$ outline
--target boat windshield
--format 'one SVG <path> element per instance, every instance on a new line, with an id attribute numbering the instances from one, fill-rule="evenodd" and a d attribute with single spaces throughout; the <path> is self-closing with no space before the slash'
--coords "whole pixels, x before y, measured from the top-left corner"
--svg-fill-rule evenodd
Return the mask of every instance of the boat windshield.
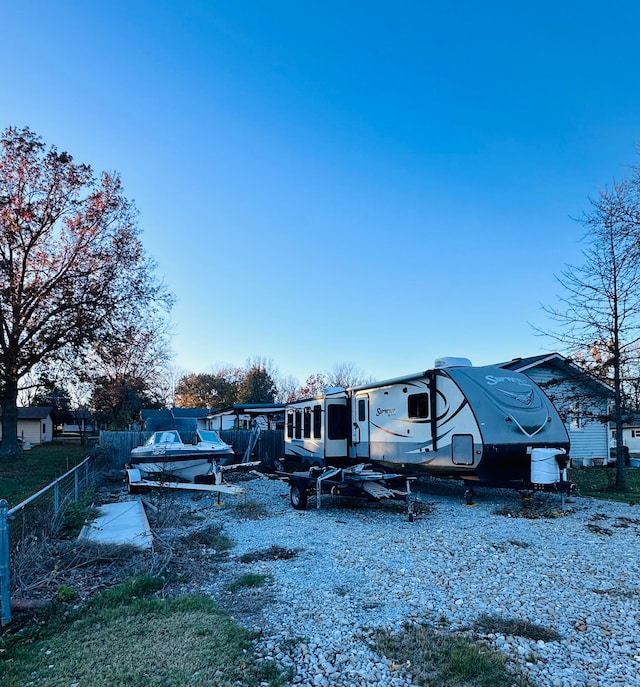
<path id="1" fill-rule="evenodd" d="M 160 432 L 156 432 L 145 442 L 144 446 L 152 446 L 160 444 L 182 443 L 180 439 L 179 435 L 177 431 L 164 431 Z"/>
<path id="2" fill-rule="evenodd" d="M 224 443 L 217 433 L 215 431 L 207 430 L 198 430 L 198 437 L 199 441 L 210 443 L 220 444 Z"/>

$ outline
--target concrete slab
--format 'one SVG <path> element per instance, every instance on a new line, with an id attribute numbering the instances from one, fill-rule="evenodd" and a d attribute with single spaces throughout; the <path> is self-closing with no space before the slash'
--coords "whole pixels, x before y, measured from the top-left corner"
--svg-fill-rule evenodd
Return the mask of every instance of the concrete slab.
<path id="1" fill-rule="evenodd" d="M 99 509 L 101 515 L 90 524 L 83 527 L 78 538 L 104 543 L 123 544 L 132 544 L 145 549 L 150 549 L 153 543 L 151 530 L 149 525 L 144 507 L 140 499 L 103 505 Z"/>

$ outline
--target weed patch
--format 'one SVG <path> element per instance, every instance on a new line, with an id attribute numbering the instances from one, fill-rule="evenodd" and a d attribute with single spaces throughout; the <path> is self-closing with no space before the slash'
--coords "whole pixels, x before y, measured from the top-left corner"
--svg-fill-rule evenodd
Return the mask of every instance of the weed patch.
<path id="1" fill-rule="evenodd" d="M 268 577 L 267 575 L 251 573 L 242 576 L 227 586 L 227 591 L 234 592 L 244 588 L 250 588 L 262 586 L 267 581 Z"/>
<path id="2" fill-rule="evenodd" d="M 406 624 L 401 631 L 392 636 L 380 629 L 373 634 L 374 649 L 394 662 L 397 667 L 410 674 L 414 683 L 423 687 L 531 687 L 531 683 L 524 678 L 514 674 L 507 669 L 505 657 L 483 644 L 472 642 L 466 638 L 440 631 L 425 624 Z"/>
<path id="3" fill-rule="evenodd" d="M 201 529 L 190 531 L 181 538 L 181 541 L 188 546 L 193 546 L 205 548 L 214 549 L 217 554 L 223 555 L 234 546 L 233 540 L 221 532 L 223 527 L 215 525 L 209 525 Z"/>
<path id="4" fill-rule="evenodd" d="M 570 509 L 560 510 L 552 504 L 532 501 L 527 500 L 523 500 L 522 503 L 516 506 L 507 506 L 494 510 L 492 514 L 513 518 L 540 519 L 550 519 L 564 517 L 574 512 Z"/>
<path id="5" fill-rule="evenodd" d="M 596 534 L 608 536 L 612 536 L 612 531 L 595 523 L 587 523 L 586 527 L 592 532 Z"/>
<path id="6" fill-rule="evenodd" d="M 554 629 L 538 625 L 527 620 L 523 620 L 512 618 L 505 618 L 486 614 L 482 614 L 477 619 L 474 625 L 475 629 L 486 634 L 491 633 L 523 637 L 535 641 L 541 640 L 547 642 L 560 640 L 562 636 Z"/>
<path id="7" fill-rule="evenodd" d="M 234 509 L 233 513 L 237 518 L 247 520 L 258 520 L 268 516 L 268 513 L 265 507 L 262 503 L 254 501 L 249 501 L 237 505 Z"/>
<path id="8" fill-rule="evenodd" d="M 238 560 L 243 563 L 248 563 L 272 560 L 289 560 L 295 558 L 301 550 L 299 549 L 290 549 L 276 545 L 269 546 L 269 548 L 246 553 L 241 555 Z"/>

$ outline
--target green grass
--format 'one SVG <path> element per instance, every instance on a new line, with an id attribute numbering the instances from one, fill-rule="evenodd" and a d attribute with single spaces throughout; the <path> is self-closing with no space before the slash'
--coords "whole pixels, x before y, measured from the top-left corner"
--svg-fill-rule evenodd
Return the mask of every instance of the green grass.
<path id="1" fill-rule="evenodd" d="M 259 667 L 252 657 L 249 633 L 234 622 L 207 597 L 197 596 L 163 599 L 154 596 L 163 583 L 157 578 L 142 576 L 128 581 L 103 593 L 90 602 L 76 609 L 61 603 L 52 611 L 48 620 L 12 636 L 0 637 L 0 683 L 5 687 L 35 686 L 64 687 L 74 684 L 90 687 L 197 687 L 201 686 L 230 687 L 237 683 L 249 685 L 269 684 L 274 687 L 285 679 L 273 666 Z"/>
<path id="2" fill-rule="evenodd" d="M 615 492 L 615 467 L 588 467 L 586 468 L 576 468 L 568 470 L 568 479 L 576 485 L 577 493 L 582 496 L 588 496 L 606 500 L 610 500 L 636 504 L 640 503 L 640 469 L 634 468 L 627 468 L 627 492 Z"/>
<path id="3" fill-rule="evenodd" d="M 413 683 L 425 687 L 531 687 L 531 683 L 523 677 L 514 674 L 507 669 L 505 658 L 498 652 L 481 643 L 474 642 L 468 638 L 440 631 L 425 624 L 413 624 L 407 623 L 399 633 L 390 636 L 385 630 L 378 630 L 373 637 L 374 649 L 391 660 L 399 667 L 407 671 L 412 677 Z"/>
<path id="4" fill-rule="evenodd" d="M 86 456 L 88 448 L 77 444 L 52 443 L 35 446 L 29 450 L 23 452 L 19 458 L 9 461 L 0 460 L 0 498 L 6 499 L 11 508 L 21 502 L 82 461 Z"/>
<path id="5" fill-rule="evenodd" d="M 268 579 L 267 575 L 252 573 L 243 575 L 233 582 L 227 585 L 227 591 L 234 592 L 244 588 L 259 587 L 266 583 Z"/>

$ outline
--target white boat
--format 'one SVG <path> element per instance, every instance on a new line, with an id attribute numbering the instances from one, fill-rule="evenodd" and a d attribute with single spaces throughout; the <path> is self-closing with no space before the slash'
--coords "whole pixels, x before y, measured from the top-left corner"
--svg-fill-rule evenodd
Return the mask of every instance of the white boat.
<path id="1" fill-rule="evenodd" d="M 207 475 L 213 475 L 216 466 L 233 462 L 235 457 L 232 447 L 223 441 L 215 431 L 196 430 L 196 444 L 184 444 L 177 430 L 166 430 L 156 432 L 141 446 L 133 449 L 130 454 L 130 465 L 144 475 L 155 476 L 169 476 L 173 478 L 192 482 L 201 476 L 205 479 Z"/>

